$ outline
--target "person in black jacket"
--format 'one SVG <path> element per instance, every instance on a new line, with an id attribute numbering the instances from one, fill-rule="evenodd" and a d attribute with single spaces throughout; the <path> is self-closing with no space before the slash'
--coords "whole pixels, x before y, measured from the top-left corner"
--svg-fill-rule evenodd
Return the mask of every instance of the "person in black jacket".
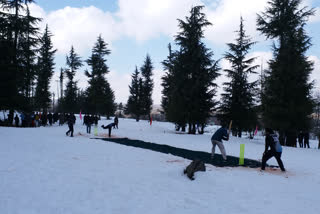
<path id="1" fill-rule="evenodd" d="M 19 125 L 19 118 L 17 114 L 16 113 L 15 119 L 14 117 L 16 127 L 20 126 Z"/>
<path id="2" fill-rule="evenodd" d="M 303 141 L 304 135 L 301 130 L 298 135 L 298 140 L 300 148 L 303 148 Z"/>
<path id="3" fill-rule="evenodd" d="M 307 148 L 305 147 L 310 148 L 309 141 L 309 132 L 305 132 L 304 135 L 303 139 L 304 137 L 304 148 Z"/>
<path id="4" fill-rule="evenodd" d="M 91 134 L 89 133 L 91 133 L 91 128 L 92 122 L 93 124 L 92 117 L 89 115 L 87 115 L 86 118 L 86 124 L 85 122 L 86 126 L 87 133 Z"/>
<path id="5" fill-rule="evenodd" d="M 71 133 L 70 137 L 73 137 L 74 128 L 73 127 L 74 123 L 74 119 L 72 115 L 69 115 L 68 120 L 68 125 L 69 129 L 66 133 L 67 137 L 71 131 Z"/>
<path id="6" fill-rule="evenodd" d="M 115 126 L 114 127 L 118 129 L 118 125 L 119 121 L 117 116 L 114 117 L 114 122 Z"/>
<path id="7" fill-rule="evenodd" d="M 282 151 L 282 147 L 279 141 L 278 136 L 274 133 L 272 129 L 268 128 L 266 128 L 265 133 L 266 133 L 265 144 L 265 150 L 263 154 L 261 170 L 265 170 L 266 163 L 271 157 L 275 157 L 277 161 L 279 166 L 284 173 L 285 169 L 283 163 L 281 159 Z M 267 149 L 270 147 L 270 150 Z"/>
<path id="8" fill-rule="evenodd" d="M 101 127 L 104 129 L 108 129 L 109 131 L 109 132 L 108 136 L 111 137 L 111 130 L 114 126 L 115 128 L 115 123 L 111 123 L 106 126 L 102 125 Z"/>

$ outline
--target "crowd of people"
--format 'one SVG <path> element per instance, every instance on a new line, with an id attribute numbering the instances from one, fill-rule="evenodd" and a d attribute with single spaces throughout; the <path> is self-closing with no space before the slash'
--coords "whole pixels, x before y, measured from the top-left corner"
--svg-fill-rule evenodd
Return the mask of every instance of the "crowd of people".
<path id="1" fill-rule="evenodd" d="M 52 125 L 58 122 L 59 126 L 67 124 L 69 129 L 66 133 L 67 136 L 73 137 L 74 129 L 74 125 L 76 121 L 76 117 L 72 112 L 71 114 L 65 113 L 53 113 L 35 112 L 29 113 L 21 112 L 20 114 L 16 113 L 15 115 L 8 115 L 8 118 L 13 117 L 13 123 L 7 121 L 9 120 L 4 121 L 0 121 L 0 125 L 6 126 L 25 127 L 36 127 Z M 93 115 L 85 114 L 83 118 L 83 125 L 85 125 L 87 133 L 90 134 L 91 132 L 91 126 L 93 125 L 97 126 L 99 118 L 97 115 Z M 101 127 L 105 129 L 109 129 L 109 138 L 111 135 L 111 128 L 118 128 L 118 118 L 116 115 L 114 118 L 114 122 L 106 126 Z"/>
<path id="2" fill-rule="evenodd" d="M 23 112 L 19 114 L 21 115 L 15 114 L 14 119 L 14 124 L 12 124 L 16 127 L 35 127 L 46 126 L 50 125 L 51 126 L 59 121 L 59 125 L 62 125 L 67 122 L 69 117 L 76 117 L 72 114 L 62 113 L 54 113 L 52 114 L 51 112 L 47 113 L 41 112 L 37 112 L 27 113 Z"/>
<path id="3" fill-rule="evenodd" d="M 309 133 L 307 132 L 303 132 L 301 131 L 298 135 L 298 140 L 300 148 L 310 148 L 309 141 Z"/>

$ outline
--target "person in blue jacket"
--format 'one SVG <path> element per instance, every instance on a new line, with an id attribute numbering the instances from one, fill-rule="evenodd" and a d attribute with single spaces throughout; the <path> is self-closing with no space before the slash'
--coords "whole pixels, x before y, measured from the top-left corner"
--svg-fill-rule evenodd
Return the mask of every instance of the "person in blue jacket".
<path id="1" fill-rule="evenodd" d="M 215 153 L 215 149 L 216 145 L 218 146 L 221 152 L 223 159 L 225 160 L 227 159 L 225 147 L 224 146 L 222 140 L 224 140 L 228 141 L 229 139 L 229 134 L 227 130 L 223 125 L 222 127 L 217 130 L 213 135 L 211 139 L 212 145 L 212 151 L 211 158 L 213 159 Z"/>
<path id="2" fill-rule="evenodd" d="M 279 141 L 278 137 L 271 128 L 266 128 L 265 131 L 266 136 L 265 141 L 265 150 L 263 154 L 261 170 L 265 170 L 266 163 L 271 157 L 275 157 L 277 161 L 279 166 L 284 173 L 285 169 L 283 163 L 281 159 L 282 149 L 282 147 Z M 267 149 L 270 147 L 270 150 Z"/>

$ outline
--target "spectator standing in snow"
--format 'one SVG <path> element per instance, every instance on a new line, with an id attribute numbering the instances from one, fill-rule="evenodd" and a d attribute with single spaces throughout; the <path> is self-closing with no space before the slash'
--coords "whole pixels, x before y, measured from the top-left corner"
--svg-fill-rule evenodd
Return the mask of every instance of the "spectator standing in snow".
<path id="1" fill-rule="evenodd" d="M 35 124 L 37 128 L 39 125 L 39 120 L 40 118 L 38 112 L 37 112 L 35 116 L 35 122 L 37 124 Z"/>
<path id="2" fill-rule="evenodd" d="M 304 135 L 304 148 L 307 148 L 305 147 L 310 148 L 309 141 L 309 132 L 305 132 Z"/>
<path id="3" fill-rule="evenodd" d="M 271 157 L 275 157 L 278 163 L 278 164 L 282 171 L 286 171 L 285 170 L 283 163 L 281 159 L 282 151 L 282 147 L 279 141 L 278 136 L 274 133 L 272 129 L 268 128 L 266 128 L 265 131 L 266 135 L 265 142 L 265 150 L 263 154 L 261 170 L 265 170 L 265 167 L 266 163 Z M 270 150 L 267 149 L 270 147 Z"/>
<path id="4" fill-rule="evenodd" d="M 91 116 L 89 114 L 88 116 L 87 114 L 85 123 L 87 132 L 88 133 L 90 134 L 91 132 L 91 126 L 93 122 L 93 120 Z"/>
<path id="5" fill-rule="evenodd" d="M 118 128 L 118 122 L 119 124 L 118 117 L 116 115 L 114 119 L 115 128 L 119 129 Z"/>
<path id="6" fill-rule="evenodd" d="M 106 126 L 102 125 L 101 127 L 104 129 L 108 129 L 109 130 L 108 134 L 109 132 L 108 136 L 111 137 L 111 130 L 113 126 L 114 128 L 115 124 L 116 123 L 111 123 Z"/>
<path id="7" fill-rule="evenodd" d="M 71 137 L 73 137 L 74 127 L 73 129 L 74 122 L 74 120 L 71 114 L 68 118 L 68 125 L 69 129 L 66 133 L 67 137 L 68 136 L 70 132 L 71 132 L 70 138 Z"/>
<path id="8" fill-rule="evenodd" d="M 51 112 L 50 111 L 47 117 L 50 125 L 51 126 L 52 126 L 53 116 Z"/>
<path id="9" fill-rule="evenodd" d="M 59 118 L 59 126 L 62 126 L 64 123 L 64 113 L 60 113 Z"/>
<path id="10" fill-rule="evenodd" d="M 17 114 L 16 115 L 14 119 L 15 121 L 15 126 L 18 127 L 19 127 L 19 118 Z"/>
<path id="11" fill-rule="evenodd" d="M 20 115 L 21 121 L 21 125 L 22 127 L 26 127 L 25 114 L 22 112 Z"/>
<path id="12" fill-rule="evenodd" d="M 304 136 L 301 130 L 298 135 L 298 140 L 300 148 L 303 148 L 303 138 Z"/>
<path id="13" fill-rule="evenodd" d="M 227 158 L 225 148 L 223 144 L 222 140 L 224 140 L 228 141 L 229 139 L 229 134 L 227 130 L 223 125 L 222 127 L 217 130 L 213 135 L 211 139 L 212 145 L 212 149 L 211 158 L 213 159 L 215 153 L 215 149 L 216 145 L 218 146 L 221 152 L 223 159 L 226 160 Z"/>

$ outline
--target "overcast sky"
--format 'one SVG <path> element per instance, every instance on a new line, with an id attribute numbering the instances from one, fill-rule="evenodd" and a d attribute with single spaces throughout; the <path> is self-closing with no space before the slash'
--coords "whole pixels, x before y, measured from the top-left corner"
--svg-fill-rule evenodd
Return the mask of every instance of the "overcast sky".
<path id="1" fill-rule="evenodd" d="M 213 51 L 215 60 L 221 59 L 227 50 L 226 43 L 234 42 L 235 32 L 239 28 L 240 16 L 243 16 L 246 33 L 257 43 L 251 51 L 250 56 L 257 56 L 257 65 L 263 63 L 265 68 L 267 60 L 272 57 L 271 50 L 271 41 L 266 41 L 264 36 L 256 31 L 256 14 L 262 12 L 267 5 L 267 0 L 53 0 L 37 0 L 35 4 L 30 5 L 31 15 L 43 18 L 41 29 L 47 24 L 53 35 L 52 39 L 54 46 L 57 50 L 55 72 L 51 85 L 51 90 L 57 94 L 57 78 L 61 68 L 65 68 L 65 58 L 72 45 L 83 60 L 87 59 L 97 38 L 101 34 L 112 53 L 106 59 L 111 72 L 106 76 L 115 92 L 116 102 L 126 103 L 129 95 L 128 86 L 131 80 L 131 75 L 137 65 L 139 67 L 143 64 L 146 54 L 150 55 L 154 65 L 154 76 L 155 86 L 153 94 L 154 104 L 160 104 L 161 98 L 161 77 L 164 73 L 161 63 L 168 54 L 167 45 L 174 42 L 174 36 L 179 31 L 177 19 L 186 19 L 192 6 L 205 5 L 204 11 L 208 19 L 213 25 L 206 28 L 205 33 L 205 40 L 207 47 Z M 306 27 L 308 34 L 312 37 L 313 47 L 308 51 L 308 55 L 315 63 L 315 69 L 310 78 L 315 81 L 319 91 L 320 89 L 320 0 L 304 0 L 303 5 L 315 8 L 317 11 L 315 16 L 310 19 Z M 79 70 L 76 76 L 80 88 L 84 89 L 87 85 L 87 79 L 83 71 L 88 68 L 86 62 L 83 67 Z M 221 87 L 226 78 L 222 74 L 217 81 L 220 87 L 218 92 L 222 91 Z M 228 64 L 223 58 L 220 63 L 221 67 L 226 68 Z M 251 76 L 250 80 L 255 80 L 257 76 Z"/>

